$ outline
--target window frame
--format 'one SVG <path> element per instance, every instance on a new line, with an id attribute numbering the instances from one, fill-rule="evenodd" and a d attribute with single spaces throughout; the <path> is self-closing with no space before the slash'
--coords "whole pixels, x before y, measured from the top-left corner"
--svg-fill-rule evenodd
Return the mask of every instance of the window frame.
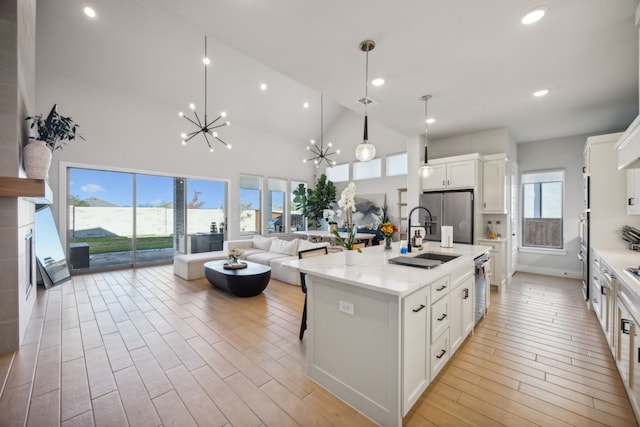
<path id="1" fill-rule="evenodd" d="M 566 249 L 565 234 L 565 226 L 564 226 L 566 210 L 565 204 L 566 198 L 566 170 L 563 168 L 553 168 L 555 169 L 523 171 L 520 174 L 520 207 L 519 218 L 521 230 L 519 242 L 519 251 L 523 252 L 543 254 L 564 255 L 567 253 Z M 525 218 L 525 185 L 552 183 L 552 182 L 559 183 L 561 193 L 559 197 L 560 209 L 559 225 L 560 227 L 560 247 L 526 244 L 525 239 L 526 231 L 525 221 L 528 219 L 535 219 L 537 218 Z M 560 173 L 560 180 L 555 179 L 528 181 L 527 176 L 551 174 L 557 174 Z M 540 215 L 542 215 L 543 207 L 542 205 L 543 197 L 541 193 L 540 200 Z M 541 217 L 539 219 L 545 219 Z"/>

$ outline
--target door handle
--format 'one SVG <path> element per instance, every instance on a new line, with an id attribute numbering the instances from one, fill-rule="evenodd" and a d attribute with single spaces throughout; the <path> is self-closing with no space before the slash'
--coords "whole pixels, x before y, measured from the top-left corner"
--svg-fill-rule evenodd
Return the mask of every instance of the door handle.
<path id="1" fill-rule="evenodd" d="M 411 310 L 415 313 L 419 312 L 420 311 L 425 308 L 425 305 L 422 304 L 416 309 Z"/>
<path id="2" fill-rule="evenodd" d="M 441 317 L 436 320 L 440 321 L 444 320 L 447 316 L 446 312 L 445 314 L 444 312 Z"/>

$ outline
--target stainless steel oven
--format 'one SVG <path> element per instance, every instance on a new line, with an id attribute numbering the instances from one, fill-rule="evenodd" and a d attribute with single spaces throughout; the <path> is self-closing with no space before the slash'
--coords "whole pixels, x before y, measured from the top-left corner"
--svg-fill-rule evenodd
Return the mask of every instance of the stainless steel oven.
<path id="1" fill-rule="evenodd" d="M 590 175 L 587 173 L 583 173 L 583 209 L 585 212 L 589 211 L 590 207 Z"/>

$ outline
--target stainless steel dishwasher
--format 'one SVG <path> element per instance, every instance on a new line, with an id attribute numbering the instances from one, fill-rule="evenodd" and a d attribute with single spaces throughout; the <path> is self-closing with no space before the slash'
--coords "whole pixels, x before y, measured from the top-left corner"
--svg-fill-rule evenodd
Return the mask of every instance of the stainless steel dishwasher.
<path id="1" fill-rule="evenodd" d="M 474 259 L 475 267 L 475 324 L 477 324 L 482 317 L 486 314 L 487 308 L 487 288 L 489 285 L 487 281 L 487 270 L 490 263 L 489 257 L 486 253 L 479 256 Z"/>

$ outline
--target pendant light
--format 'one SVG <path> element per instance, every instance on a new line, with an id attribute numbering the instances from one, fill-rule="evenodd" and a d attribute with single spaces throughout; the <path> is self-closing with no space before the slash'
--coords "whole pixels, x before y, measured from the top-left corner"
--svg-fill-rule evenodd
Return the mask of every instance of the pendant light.
<path id="1" fill-rule="evenodd" d="M 316 167 L 319 168 L 323 161 L 330 167 L 336 166 L 336 161 L 331 160 L 329 156 L 336 154 L 341 154 L 339 149 L 331 153 L 332 145 L 330 141 L 325 148 L 323 138 L 323 96 L 321 93 L 321 98 L 320 107 L 321 111 L 320 118 L 320 146 L 315 145 L 315 141 L 311 139 L 311 145 L 307 146 L 307 150 L 311 153 L 313 157 L 303 160 L 303 162 L 313 161 Z"/>
<path id="2" fill-rule="evenodd" d="M 214 138 L 231 150 L 231 145 L 227 143 L 218 137 L 218 133 L 215 129 L 225 126 L 229 126 L 231 122 L 225 121 L 218 124 L 218 120 L 226 118 L 226 112 L 221 112 L 216 118 L 210 122 L 208 121 L 207 110 L 207 65 L 211 62 L 207 56 L 207 38 L 205 35 L 205 42 L 204 49 L 205 57 L 203 58 L 204 68 L 204 116 L 202 121 L 196 110 L 194 103 L 189 104 L 190 109 L 193 111 L 194 119 L 188 117 L 183 112 L 179 112 L 179 116 L 185 118 L 187 121 L 196 126 L 197 130 L 187 133 L 181 133 L 182 145 L 187 145 L 187 143 L 197 135 L 202 134 L 209 148 L 210 153 L 214 151 L 213 146 L 210 141 L 208 135 Z"/>
<path id="3" fill-rule="evenodd" d="M 428 101 L 431 97 L 431 95 L 425 95 L 421 97 L 425 104 L 425 135 L 424 158 L 424 164 L 419 168 L 418 173 L 422 178 L 426 178 L 430 177 L 433 173 L 433 168 L 428 165 L 428 124 L 427 105 Z"/>
<path id="4" fill-rule="evenodd" d="M 358 145 L 356 149 L 356 157 L 359 161 L 364 162 L 368 161 L 374 158 L 376 153 L 376 150 L 374 145 L 368 142 L 368 126 L 367 107 L 369 102 L 368 93 L 368 60 L 369 52 L 375 48 L 375 42 L 371 40 L 365 40 L 360 43 L 360 49 L 366 53 L 365 83 L 365 96 L 364 101 L 365 109 L 363 142 Z"/>

